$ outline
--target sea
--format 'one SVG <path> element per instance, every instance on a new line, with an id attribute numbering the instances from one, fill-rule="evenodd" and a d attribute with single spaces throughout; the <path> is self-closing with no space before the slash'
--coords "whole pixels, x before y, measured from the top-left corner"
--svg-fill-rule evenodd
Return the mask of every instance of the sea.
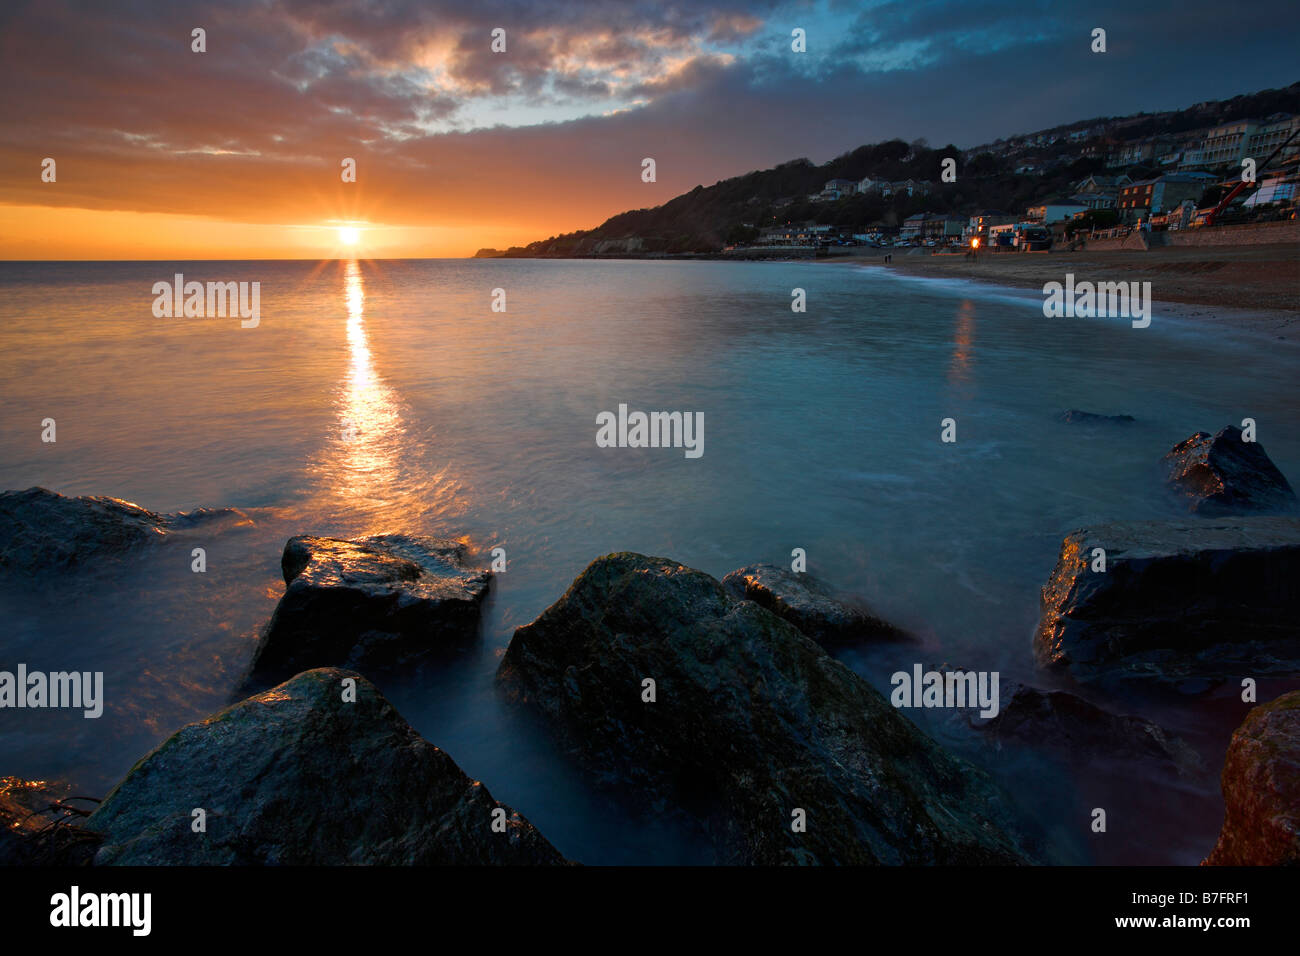
<path id="1" fill-rule="evenodd" d="M 69 780 L 79 792 L 102 797 L 140 758 L 179 728 L 227 705 L 284 588 L 279 559 L 287 537 L 401 532 L 462 539 L 483 564 L 501 547 L 507 568 L 494 579 L 479 644 L 428 673 L 386 676 L 378 686 L 418 731 L 535 824 L 568 857 L 590 864 L 711 862 L 707 842 L 686 821 L 641 816 L 592 786 L 540 729 L 503 706 L 492 677 L 512 633 L 555 601 L 595 557 L 620 550 L 667 557 L 719 577 L 755 561 L 789 565 L 800 548 L 810 572 L 860 598 L 917 640 L 836 653 L 885 694 L 893 672 L 947 664 L 1045 688 L 1070 689 L 1111 710 L 1152 718 L 1197 750 L 1204 768 L 1186 776 L 1125 764 L 1072 764 L 1030 746 L 990 747 L 953 715 L 908 710 L 905 715 L 992 775 L 1022 804 L 1056 863 L 1195 864 L 1212 848 L 1223 816 L 1218 776 L 1228 739 L 1246 709 L 1231 686 L 1207 695 L 1116 699 L 1035 668 L 1031 644 L 1041 593 L 1066 533 L 1095 522 L 1186 516 L 1164 488 L 1158 460 L 1184 437 L 1253 419 L 1261 446 L 1293 483 L 1300 479 L 1300 397 L 1296 343 L 1155 314 L 1147 329 L 1122 318 L 1045 318 L 1042 294 L 970 282 L 908 277 L 874 266 L 819 262 L 481 260 L 0 263 L 0 488 L 114 496 L 160 513 L 231 507 L 247 515 L 128 557 L 37 580 L 0 580 L 0 669 L 103 671 L 106 709 L 98 720 L 67 711 L 0 710 L 0 776 Z M 597 419 L 620 408 L 694 414 L 704 424 L 698 457 L 679 447 L 601 447 Z M 259 320 L 250 328 L 237 316 L 157 317 L 155 285 L 187 281 L 260 284 Z M 1134 418 L 1129 424 L 1082 425 L 1060 419 L 1066 408 Z M 1091 832 L 1094 808 L 1108 809 L 1108 833 Z M 191 546 L 205 548 L 206 572 L 192 572 Z"/>

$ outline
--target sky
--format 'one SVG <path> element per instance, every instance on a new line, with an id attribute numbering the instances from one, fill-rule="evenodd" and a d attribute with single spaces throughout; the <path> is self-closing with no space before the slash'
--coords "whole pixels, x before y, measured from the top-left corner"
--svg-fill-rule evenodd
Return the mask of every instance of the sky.
<path id="1" fill-rule="evenodd" d="M 551 0 L 381 0 L 377 2 L 9 1 L 0 6 L 0 259 L 152 259 L 466 256 L 594 226 L 619 211 L 654 206 L 695 187 L 803 156 L 821 163 L 859 145 L 898 137 L 969 147 L 1006 136 L 1093 117 L 1170 109 L 1292 83 L 1300 77 L 1300 24 L 1292 0 L 1261 0 L 1241 8 L 1198 0 L 1142 2 L 882 0 L 791 2 L 692 0 L 562 3 Z M 1107 52 L 1092 53 L 1092 30 L 1106 29 Z M 656 182 L 642 182 L 642 159 L 655 159 Z M 341 181 L 343 159 L 356 162 L 356 182 Z M 205 52 L 193 51 L 193 29 L 205 30 Z M 41 179 L 44 159 L 55 159 L 54 182 Z M 804 53 L 791 49 L 796 28 L 807 36 Z M 505 52 L 491 49 L 497 29 L 504 30 Z"/>

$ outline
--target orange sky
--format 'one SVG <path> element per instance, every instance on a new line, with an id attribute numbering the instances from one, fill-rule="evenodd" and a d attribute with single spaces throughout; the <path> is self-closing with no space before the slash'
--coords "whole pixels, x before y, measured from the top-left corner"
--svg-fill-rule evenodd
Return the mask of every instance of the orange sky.
<path id="1" fill-rule="evenodd" d="M 1256 24 L 1290 14 L 1284 0 L 1263 0 L 1255 18 L 1222 19 L 1219 4 L 1182 1 L 1175 16 L 1120 0 L 1105 0 L 1112 44 L 1103 59 L 1088 50 L 1092 19 L 1060 9 L 1025 11 L 1022 6 L 900 0 L 855 5 L 826 0 L 657 0 L 652 4 L 436 0 L 392 0 L 372 5 L 283 0 L 234 5 L 175 0 L 148 9 L 82 0 L 0 5 L 0 259 L 431 257 L 464 256 L 597 226 L 617 212 L 655 206 L 699 186 L 804 156 L 819 163 L 865 143 L 920 136 L 965 147 L 1081 118 L 1167 108 L 1291 82 L 1295 52 L 1286 31 L 1261 31 Z M 1213 71 L 1188 55 L 1211 24 L 1219 42 Z M 1007 62 L 1052 63 L 1028 88 Z M 342 249 L 337 224 L 360 223 L 359 245 Z M 791 51 L 791 26 L 806 28 L 807 52 Z M 343 158 L 357 160 L 357 182 L 340 181 Z M 657 182 L 640 179 L 644 157 L 656 159 Z M 509 49 L 491 50 L 491 33 L 506 29 Z M 57 181 L 40 178 L 46 156 L 57 161 Z M 204 51 L 192 49 L 194 27 L 207 31 Z"/>
<path id="2" fill-rule="evenodd" d="M 484 227 L 470 223 L 457 226 L 419 226 L 368 224 L 356 219 L 360 239 L 353 249 L 340 242 L 339 221 L 306 225 L 232 222 L 210 217 L 27 205 L 0 205 L 0 259 L 275 259 L 347 257 L 355 253 L 371 258 L 429 258 L 466 256 L 485 246 L 502 248 L 555 233 L 555 224 L 550 219 Z M 593 223 L 590 217 L 570 226 L 569 230 Z"/>

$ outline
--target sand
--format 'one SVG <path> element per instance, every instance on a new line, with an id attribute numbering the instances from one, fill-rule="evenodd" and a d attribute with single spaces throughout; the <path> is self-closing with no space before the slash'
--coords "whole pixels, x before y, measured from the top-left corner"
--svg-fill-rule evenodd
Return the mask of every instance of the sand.
<path id="1" fill-rule="evenodd" d="M 1300 342 L 1300 245 L 1289 243 L 1234 247 L 1160 247 L 1147 251 L 1068 252 L 982 254 L 977 260 L 961 255 L 930 255 L 928 250 L 853 249 L 852 253 L 829 261 L 879 266 L 918 276 L 971 279 L 1011 287 L 1041 290 L 1047 281 L 1063 282 L 1067 272 L 1075 275 L 1075 281 L 1151 281 L 1151 294 L 1161 318 L 1203 322 L 1283 340 Z M 883 263 L 884 254 L 892 252 L 892 264 Z"/>

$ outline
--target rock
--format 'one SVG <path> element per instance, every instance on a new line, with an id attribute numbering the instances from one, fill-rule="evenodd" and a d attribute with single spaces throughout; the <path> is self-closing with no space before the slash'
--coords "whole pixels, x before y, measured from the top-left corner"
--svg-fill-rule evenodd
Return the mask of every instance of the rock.
<path id="1" fill-rule="evenodd" d="M 497 675 L 506 698 L 541 715 L 568 751 L 604 785 L 616 788 L 650 813 L 684 815 L 703 822 L 719 861 L 730 864 L 827 863 L 1025 863 L 1009 800 L 977 768 L 949 755 L 892 708 L 880 694 L 791 625 L 752 601 L 734 599 L 715 578 L 665 559 L 622 552 L 595 560 L 556 603 L 514 634 Z M 656 702 L 643 703 L 643 679 L 655 680 Z M 792 832 L 795 810 L 806 812 L 807 832 Z"/>
<path id="2" fill-rule="evenodd" d="M 490 572 L 467 566 L 465 546 L 454 541 L 398 535 L 381 535 L 349 540 L 302 536 L 288 540 L 281 559 L 287 588 L 259 643 L 245 688 L 264 688 L 312 667 L 341 666 L 368 671 L 409 664 L 424 656 L 464 645 L 478 636 L 481 606 L 489 588 Z"/>
<path id="3" fill-rule="evenodd" d="M 1077 409 L 1069 409 L 1061 414 L 1060 419 L 1065 422 L 1070 423 L 1095 424 L 1127 424 L 1135 421 L 1134 417 L 1126 414 L 1116 415 L 1106 415 L 1089 412 Z"/>
<path id="4" fill-rule="evenodd" d="M 4 776 L 0 781 L 0 865 L 74 866 L 89 865 L 100 842 L 99 835 L 80 826 L 86 816 L 85 799 L 74 796 L 71 786 L 63 782 L 33 781 Z"/>
<path id="5" fill-rule="evenodd" d="M 64 570 L 83 566 L 100 558 L 115 558 L 148 542 L 162 538 L 165 533 L 165 521 L 162 516 L 125 501 L 108 497 L 66 497 L 37 486 L 23 491 L 0 492 L 0 568 L 19 571 Z"/>
<path id="6" fill-rule="evenodd" d="M 1246 442 L 1240 429 L 1230 425 L 1211 437 L 1208 433 L 1199 432 L 1178 444 L 1162 459 L 1170 486 L 1185 499 L 1191 512 L 1209 515 L 1254 512 L 1287 512 L 1296 509 L 1297 499 L 1294 491 L 1258 442 Z"/>
<path id="7" fill-rule="evenodd" d="M 1073 532 L 1064 539 L 1058 562 L 1042 592 L 1042 614 L 1035 637 L 1035 654 L 1041 666 L 1069 668 L 1075 679 L 1134 678 L 1172 684 L 1191 681 L 1183 690 L 1203 689 L 1204 683 L 1234 676 L 1291 673 L 1300 668 L 1300 591 L 1294 584 L 1300 573 L 1300 518 L 1254 516 L 1196 522 L 1154 521 L 1108 524 Z M 1091 571 L 1095 548 L 1105 549 L 1106 571 Z"/>
<path id="8" fill-rule="evenodd" d="M 906 638 L 904 632 L 870 613 L 866 608 L 836 595 L 828 585 L 805 573 L 796 573 L 775 565 L 757 564 L 734 571 L 722 578 L 722 584 L 735 598 L 751 600 L 792 624 L 817 643 L 828 646 L 872 640 L 894 640 Z"/>
<path id="9" fill-rule="evenodd" d="M 164 539 L 169 533 L 231 517 L 239 524 L 252 524 L 246 515 L 236 509 L 206 509 L 173 515 L 160 515 L 123 500 L 100 496 L 66 497 L 38 486 L 24 490 L 0 492 L 0 570 L 25 573 L 80 569 L 102 560 L 118 559 L 144 545 Z"/>
<path id="10" fill-rule="evenodd" d="M 239 702 L 202 721 L 184 727 L 136 764 L 85 824 L 105 838 L 94 862 L 119 865 L 558 864 L 565 860 L 525 818 L 492 798 L 484 786 L 465 775 L 448 755 L 422 738 L 363 676 L 326 667 L 306 672 L 267 692 Z M 206 811 L 206 833 L 192 831 L 194 808 Z M 343 679 L 356 680 L 356 702 L 343 700 Z M 493 814 L 503 809 L 506 832 L 493 832 Z"/>
<path id="11" fill-rule="evenodd" d="M 1217 844 L 1204 863 L 1208 865 L 1243 866 L 1300 865 L 1300 691 L 1294 691 L 1252 709 L 1231 739 L 1222 775 L 1222 786 L 1225 802 L 1225 818 Z"/>
<path id="12" fill-rule="evenodd" d="M 1154 723 L 1141 717 L 1113 714 L 1078 696 L 1064 691 L 1045 690 L 1009 681 L 1002 688 L 1000 711 L 997 716 L 987 720 L 968 716 L 969 724 L 994 743 L 1011 742 L 1058 753 L 1074 764 L 1087 764 L 1099 760 L 1127 760 L 1163 764 L 1184 777 L 1195 776 L 1202 768 L 1201 760 L 1192 748 Z"/>

